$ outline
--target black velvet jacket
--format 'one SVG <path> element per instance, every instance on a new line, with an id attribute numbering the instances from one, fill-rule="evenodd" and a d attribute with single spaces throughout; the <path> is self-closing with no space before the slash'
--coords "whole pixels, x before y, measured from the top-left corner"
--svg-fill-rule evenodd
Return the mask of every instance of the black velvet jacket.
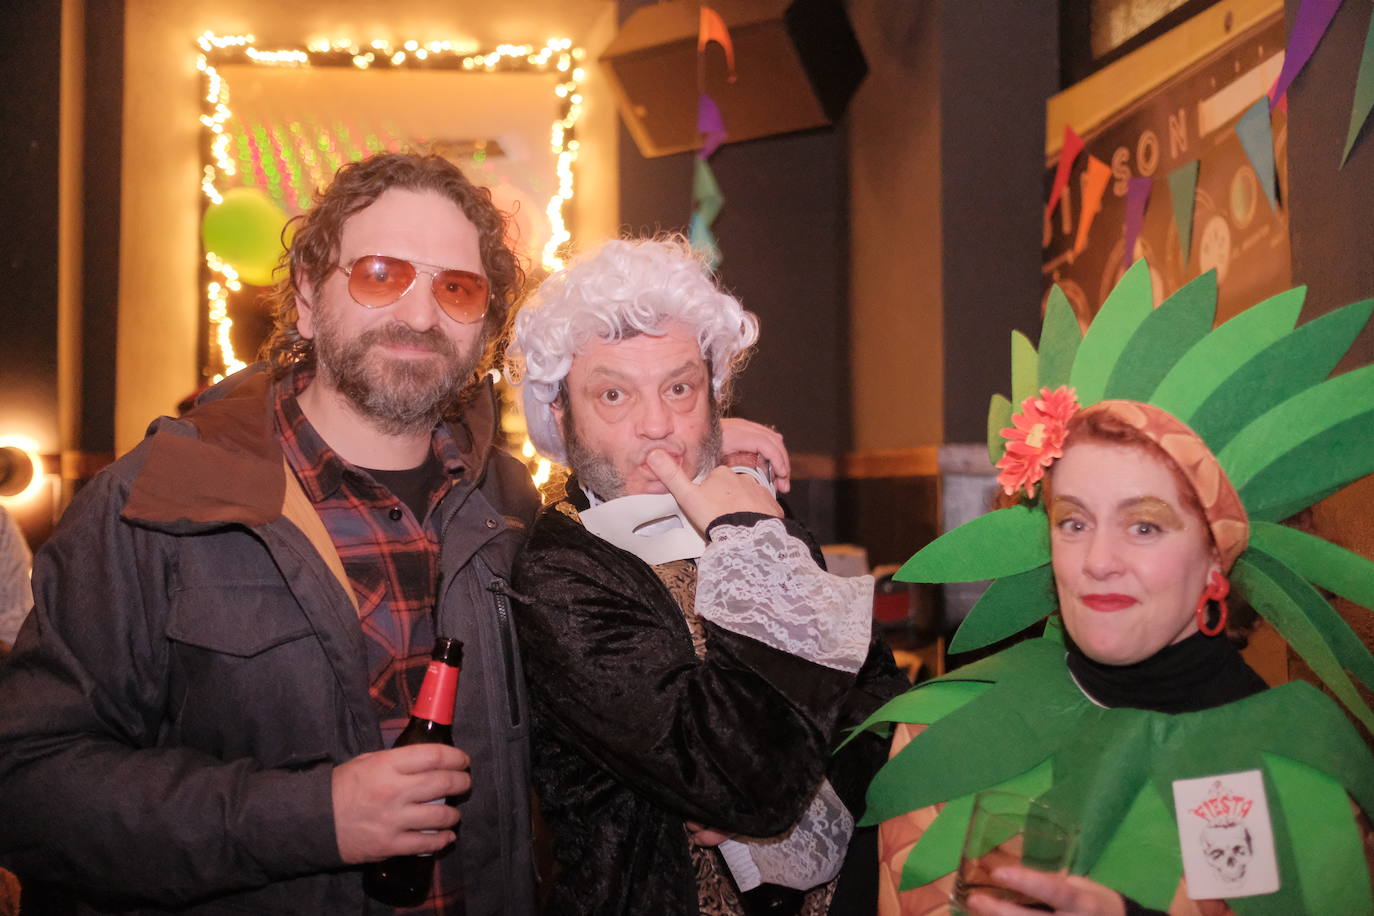
<path id="1" fill-rule="evenodd" d="M 682 611 L 648 564 L 586 531 L 579 523 L 551 507 L 543 511 L 513 572 L 519 634 L 533 712 L 533 779 L 554 841 L 557 870 L 546 911 L 558 914 L 697 914 L 696 888 L 684 820 L 750 836 L 776 836 L 796 822 L 825 774 L 852 812 L 860 812 L 867 783 L 885 757 L 884 742 L 869 735 L 831 756 L 842 730 L 857 724 L 881 702 L 909 687 L 884 644 L 875 640 L 861 672 L 852 675 L 793 656 L 706 622 L 708 649 L 705 659 L 696 657 Z"/>

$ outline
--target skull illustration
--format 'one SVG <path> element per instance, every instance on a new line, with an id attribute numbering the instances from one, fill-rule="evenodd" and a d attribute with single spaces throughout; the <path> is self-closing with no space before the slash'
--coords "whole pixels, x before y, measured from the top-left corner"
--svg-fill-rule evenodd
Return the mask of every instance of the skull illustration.
<path id="1" fill-rule="evenodd" d="M 1234 883 L 1242 880 L 1253 854 L 1253 846 L 1250 833 L 1242 822 L 1231 822 L 1209 825 L 1201 831 L 1201 840 L 1206 861 L 1225 881 Z"/>

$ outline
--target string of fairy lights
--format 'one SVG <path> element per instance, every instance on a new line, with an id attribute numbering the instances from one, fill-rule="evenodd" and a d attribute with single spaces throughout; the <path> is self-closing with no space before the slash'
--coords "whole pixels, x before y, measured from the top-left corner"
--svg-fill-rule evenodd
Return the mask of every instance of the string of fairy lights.
<path id="1" fill-rule="evenodd" d="M 313 188 L 320 187 L 343 162 L 397 147 L 405 140 L 385 131 L 354 138 L 347 125 L 290 124 L 273 126 L 253 125 L 235 135 L 232 127 L 231 88 L 218 69 L 228 63 L 284 68 L 351 67 L 361 70 L 424 69 L 482 73 L 547 73 L 556 76 L 557 114 L 550 125 L 549 140 L 555 163 L 554 189 L 544 209 L 552 231 L 541 253 L 542 266 L 550 272 L 564 265 L 563 250 L 572 237 L 566 225 L 565 208 L 574 195 L 574 166 L 580 147 L 575 128 L 583 109 L 584 51 L 566 38 L 550 39 L 542 48 L 529 44 L 502 44 L 488 51 L 466 42 L 408 40 L 397 44 L 380 38 L 362 44 L 349 40 L 313 40 L 305 48 L 259 49 L 254 35 L 220 35 L 208 31 L 198 38 L 197 70 L 203 75 L 202 123 L 205 139 L 201 186 L 205 206 L 218 205 L 231 185 L 248 183 L 261 189 L 289 210 L 303 209 Z M 234 352 L 228 308 L 230 294 L 243 288 L 243 280 L 231 265 L 213 251 L 203 252 L 207 276 L 205 291 L 211 353 L 207 356 L 215 381 L 247 365 Z"/>

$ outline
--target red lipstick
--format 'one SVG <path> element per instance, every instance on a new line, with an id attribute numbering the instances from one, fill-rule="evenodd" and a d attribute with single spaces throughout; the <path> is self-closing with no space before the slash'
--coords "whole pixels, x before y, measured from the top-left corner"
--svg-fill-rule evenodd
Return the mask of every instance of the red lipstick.
<path id="1" fill-rule="evenodd" d="M 1104 594 L 1088 594 L 1080 597 L 1081 602 L 1092 610 L 1106 613 L 1124 610 L 1138 603 L 1137 599 L 1129 595 L 1114 593 L 1106 593 Z"/>

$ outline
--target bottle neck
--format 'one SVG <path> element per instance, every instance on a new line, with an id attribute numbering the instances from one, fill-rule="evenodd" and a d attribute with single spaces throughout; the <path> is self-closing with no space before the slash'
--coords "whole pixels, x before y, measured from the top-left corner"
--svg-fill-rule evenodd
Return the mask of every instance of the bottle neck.
<path id="1" fill-rule="evenodd" d="M 442 725 L 452 725 L 455 700 L 459 679 L 459 669 L 443 662 L 431 660 L 428 666 L 419 695 L 412 710 L 412 717 L 432 721 Z"/>

